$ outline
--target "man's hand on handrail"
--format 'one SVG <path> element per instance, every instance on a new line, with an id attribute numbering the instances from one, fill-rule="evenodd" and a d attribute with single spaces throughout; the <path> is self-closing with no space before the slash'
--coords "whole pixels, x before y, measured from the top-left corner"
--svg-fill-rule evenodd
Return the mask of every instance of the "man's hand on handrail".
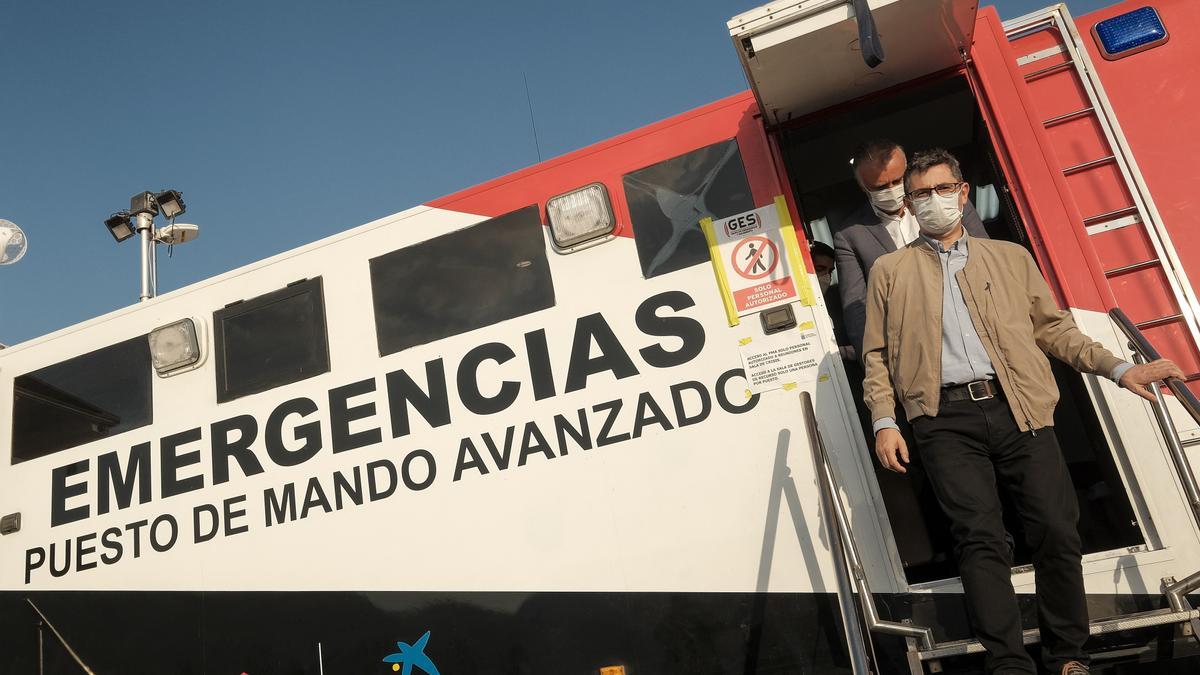
<path id="1" fill-rule="evenodd" d="M 1147 385 L 1157 381 L 1164 381 L 1169 378 L 1184 379 L 1184 374 L 1176 364 L 1167 359 L 1159 359 L 1148 363 L 1135 365 L 1127 370 L 1120 378 L 1119 384 L 1130 391 L 1151 402 L 1156 400 L 1153 392 L 1145 387 Z"/>

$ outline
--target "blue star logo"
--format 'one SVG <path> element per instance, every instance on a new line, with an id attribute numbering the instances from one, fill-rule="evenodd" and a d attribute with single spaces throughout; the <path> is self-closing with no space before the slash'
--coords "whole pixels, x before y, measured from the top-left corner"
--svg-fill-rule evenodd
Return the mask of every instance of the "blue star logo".
<path id="1" fill-rule="evenodd" d="M 424 635 L 412 645 L 404 642 L 397 642 L 398 652 L 384 657 L 383 662 L 392 664 L 392 671 L 399 671 L 403 668 L 401 675 L 411 675 L 415 666 L 429 675 L 440 675 L 438 669 L 424 652 L 432 631 L 426 631 Z"/>

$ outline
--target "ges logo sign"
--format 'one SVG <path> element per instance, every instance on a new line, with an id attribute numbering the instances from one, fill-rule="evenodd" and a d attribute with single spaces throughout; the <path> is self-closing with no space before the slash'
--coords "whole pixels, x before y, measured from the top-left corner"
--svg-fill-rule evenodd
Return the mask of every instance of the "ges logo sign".
<path id="1" fill-rule="evenodd" d="M 762 229 L 763 225 L 759 214 L 754 212 L 753 212 L 729 218 L 722 223 L 726 236 L 739 236 L 744 234 Z"/>

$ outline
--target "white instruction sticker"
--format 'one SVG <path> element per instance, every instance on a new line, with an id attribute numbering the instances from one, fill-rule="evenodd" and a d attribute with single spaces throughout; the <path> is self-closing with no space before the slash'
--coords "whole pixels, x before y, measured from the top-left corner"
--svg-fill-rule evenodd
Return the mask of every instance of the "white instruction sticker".
<path id="1" fill-rule="evenodd" d="M 792 329 L 746 341 L 739 348 L 750 392 L 756 394 L 779 388 L 790 388 L 816 382 L 820 361 L 824 354 L 819 344 L 817 331 L 813 328 L 803 329 Z"/>

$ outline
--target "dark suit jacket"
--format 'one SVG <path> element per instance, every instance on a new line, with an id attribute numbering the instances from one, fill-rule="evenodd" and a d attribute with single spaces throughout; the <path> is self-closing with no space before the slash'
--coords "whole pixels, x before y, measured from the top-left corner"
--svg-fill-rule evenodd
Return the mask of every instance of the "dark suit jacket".
<path id="1" fill-rule="evenodd" d="M 863 338 L 866 317 L 865 306 L 866 284 L 870 270 L 878 258 L 897 249 L 890 235 L 868 203 L 845 220 L 846 224 L 834 237 L 836 265 L 845 329 L 857 355 L 861 359 Z M 989 238 L 972 203 L 968 201 L 964 207 L 963 224 L 968 234 L 973 237 Z"/>

